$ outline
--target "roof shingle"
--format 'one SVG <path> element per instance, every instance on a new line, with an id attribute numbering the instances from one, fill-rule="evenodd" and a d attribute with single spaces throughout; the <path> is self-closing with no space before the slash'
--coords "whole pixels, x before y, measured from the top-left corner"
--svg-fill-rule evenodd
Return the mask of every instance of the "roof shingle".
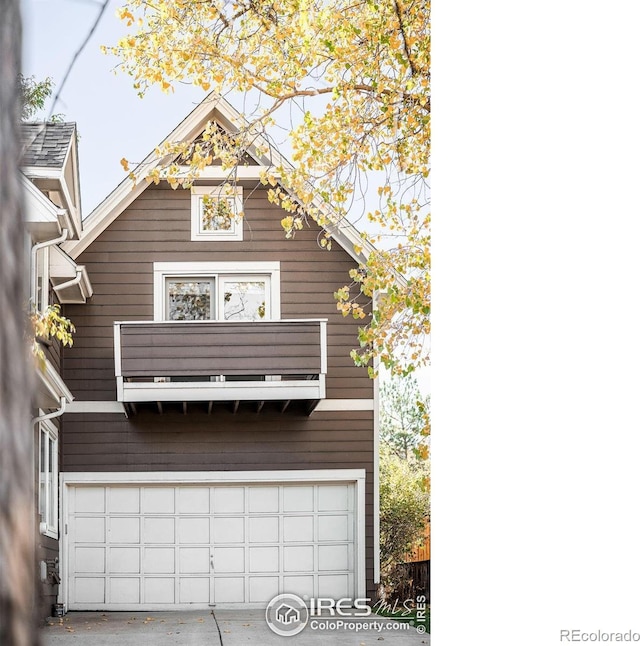
<path id="1" fill-rule="evenodd" d="M 77 125 L 73 122 L 62 123 L 54 122 L 41 123 L 20 123 L 20 134 L 22 146 L 22 155 L 20 161 L 20 167 L 30 166 L 56 168 L 61 169 Z"/>

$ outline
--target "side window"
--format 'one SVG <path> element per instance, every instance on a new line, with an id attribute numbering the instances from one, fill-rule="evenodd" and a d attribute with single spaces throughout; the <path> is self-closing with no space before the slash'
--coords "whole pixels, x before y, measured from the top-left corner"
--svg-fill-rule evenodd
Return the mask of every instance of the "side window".
<path id="1" fill-rule="evenodd" d="M 35 309 L 39 312 L 43 312 L 48 308 L 49 286 L 49 247 L 43 247 L 36 254 L 36 260 L 35 275 L 36 281 L 35 286 L 35 292 L 32 296 Z"/>
<path id="2" fill-rule="evenodd" d="M 40 425 L 39 478 L 39 508 L 41 533 L 56 538 L 58 537 L 58 437 L 56 428 L 49 421 L 42 421 Z"/>
<path id="3" fill-rule="evenodd" d="M 191 188 L 191 240 L 224 240 L 239 241 L 243 240 L 242 203 L 242 187 L 213 187 L 197 186 Z"/>

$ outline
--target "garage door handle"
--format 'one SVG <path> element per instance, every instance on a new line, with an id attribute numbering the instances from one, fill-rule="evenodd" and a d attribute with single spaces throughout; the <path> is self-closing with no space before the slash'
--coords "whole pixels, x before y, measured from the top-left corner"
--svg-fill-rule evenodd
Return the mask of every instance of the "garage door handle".
<path id="1" fill-rule="evenodd" d="M 211 566 L 211 570 L 214 571 L 214 556 L 215 555 L 211 554 L 211 560 L 210 562 Z"/>

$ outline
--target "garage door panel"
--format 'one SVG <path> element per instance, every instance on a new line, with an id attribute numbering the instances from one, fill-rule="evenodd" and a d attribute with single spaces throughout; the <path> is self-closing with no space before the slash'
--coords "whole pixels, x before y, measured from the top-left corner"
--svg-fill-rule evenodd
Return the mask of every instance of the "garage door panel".
<path id="1" fill-rule="evenodd" d="M 215 514 L 234 513 L 245 514 L 245 487 L 213 487 L 213 503 L 211 512 Z"/>
<path id="2" fill-rule="evenodd" d="M 276 515 L 275 517 L 257 517 L 249 518 L 249 543 L 271 543 L 279 541 L 279 519 Z"/>
<path id="3" fill-rule="evenodd" d="M 352 539 L 349 530 L 349 517 L 346 513 L 342 515 L 327 515 L 318 517 L 318 541 L 346 541 Z"/>
<path id="4" fill-rule="evenodd" d="M 178 519 L 179 531 L 179 542 L 182 544 L 188 543 L 195 544 L 210 544 L 210 519 L 208 516 L 200 518 L 191 518 L 187 517 Z"/>
<path id="5" fill-rule="evenodd" d="M 76 488 L 74 506 L 76 513 L 105 513 L 105 489 L 102 487 L 87 487 L 85 488 Z"/>
<path id="6" fill-rule="evenodd" d="M 143 566 L 145 574 L 171 574 L 175 573 L 175 549 L 172 547 L 147 547 L 144 551 L 144 559 Z"/>
<path id="7" fill-rule="evenodd" d="M 283 512 L 308 512 L 314 510 L 314 486 L 287 486 L 283 488 Z"/>
<path id="8" fill-rule="evenodd" d="M 285 546 L 283 549 L 283 566 L 284 572 L 314 572 L 314 548 L 312 544 L 307 546 Z"/>
<path id="9" fill-rule="evenodd" d="M 279 557 L 279 547 L 249 547 L 249 572 L 253 573 L 268 572 L 279 572 L 280 568 Z"/>
<path id="10" fill-rule="evenodd" d="M 318 570 L 323 571 L 350 570 L 350 545 L 345 544 L 343 545 L 322 545 L 318 546 Z"/>
<path id="11" fill-rule="evenodd" d="M 144 517 L 144 526 L 143 539 L 144 543 L 167 543 L 174 544 L 176 539 L 175 534 L 175 518 L 162 518 Z"/>
<path id="12" fill-rule="evenodd" d="M 75 581 L 75 600 L 79 603 L 88 603 L 105 604 L 105 578 L 100 578 L 78 577 Z"/>
<path id="13" fill-rule="evenodd" d="M 101 517 L 77 517 L 74 529 L 77 543 L 106 543 L 105 526 L 105 518 Z"/>
<path id="14" fill-rule="evenodd" d="M 270 513 L 279 511 L 279 498 L 280 491 L 279 487 L 257 487 L 253 488 L 249 488 L 249 513 Z"/>
<path id="15" fill-rule="evenodd" d="M 76 546 L 75 551 L 75 570 L 79 573 L 105 573 L 105 548 L 99 547 L 82 547 Z"/>
<path id="16" fill-rule="evenodd" d="M 155 514 L 171 514 L 175 513 L 175 487 L 143 487 L 143 504 L 142 511 L 146 514 L 150 513 Z"/>
<path id="17" fill-rule="evenodd" d="M 173 604 L 176 602 L 175 597 L 175 578 L 166 578 L 152 577 L 144 579 L 144 602 L 148 604 Z"/>
<path id="18" fill-rule="evenodd" d="M 214 596 L 216 603 L 245 603 L 245 581 L 244 577 L 216 577 L 213 582 Z"/>
<path id="19" fill-rule="evenodd" d="M 140 489 L 136 487 L 114 487 L 109 489 L 109 513 L 136 514 L 140 512 Z"/>
<path id="20" fill-rule="evenodd" d="M 109 539 L 111 543 L 140 543 L 140 519 L 137 517 L 113 517 L 109 519 Z"/>
<path id="21" fill-rule="evenodd" d="M 210 570 L 210 550 L 208 546 L 204 548 L 180 548 L 179 553 L 179 561 L 180 573 L 184 574 L 188 573 L 195 574 L 209 574 Z"/>
<path id="22" fill-rule="evenodd" d="M 193 578 L 195 577 L 181 577 L 179 581 L 179 603 L 187 603 L 208 604 L 210 597 L 210 581 L 209 577 Z"/>
<path id="23" fill-rule="evenodd" d="M 327 485 L 322 487 L 318 488 L 318 511 L 347 511 L 352 507 L 350 497 L 350 489 L 352 488 L 347 485 Z"/>
<path id="24" fill-rule="evenodd" d="M 109 550 L 109 567 L 110 573 L 114 573 L 121 574 L 126 573 L 130 574 L 135 573 L 140 573 L 140 548 L 126 547 L 111 547 Z"/>
<path id="25" fill-rule="evenodd" d="M 295 594 L 302 598 L 306 596 L 310 598 L 315 596 L 314 589 L 314 576 L 310 575 L 306 576 L 283 576 L 283 593 L 288 593 Z"/>
<path id="26" fill-rule="evenodd" d="M 178 487 L 178 499 L 177 514 L 199 514 L 208 515 L 210 512 L 210 487 Z"/>
<path id="27" fill-rule="evenodd" d="M 166 609 L 176 604 L 205 608 L 211 604 L 263 604 L 284 591 L 310 597 L 353 597 L 355 589 L 355 539 L 356 535 L 355 490 L 353 483 L 292 483 L 280 484 L 212 485 L 71 485 L 67 502 L 69 513 L 69 609 L 119 609 L 143 610 Z"/>
<path id="28" fill-rule="evenodd" d="M 313 516 L 291 516 L 283 518 L 283 539 L 285 543 L 296 542 L 311 542 L 314 538 L 314 529 Z"/>
<path id="29" fill-rule="evenodd" d="M 279 588 L 279 577 L 249 577 L 249 603 L 260 603 L 267 602 L 277 596 Z"/>
<path id="30" fill-rule="evenodd" d="M 214 552 L 215 572 L 224 573 L 236 573 L 245 571 L 245 551 L 244 547 L 217 547 Z"/>
<path id="31" fill-rule="evenodd" d="M 240 517 L 220 518 L 216 517 L 213 521 L 213 544 L 230 543 L 244 543 L 245 537 L 245 521 L 244 517 Z"/>
<path id="32" fill-rule="evenodd" d="M 349 575 L 321 575 L 317 576 L 319 580 L 318 585 L 319 596 L 337 599 L 349 597 L 349 591 L 351 588 Z"/>
<path id="33" fill-rule="evenodd" d="M 140 590 L 140 578 L 131 578 L 113 577 L 109 579 L 109 586 L 110 598 L 113 603 L 126 604 L 131 604 L 133 605 L 141 603 Z"/>

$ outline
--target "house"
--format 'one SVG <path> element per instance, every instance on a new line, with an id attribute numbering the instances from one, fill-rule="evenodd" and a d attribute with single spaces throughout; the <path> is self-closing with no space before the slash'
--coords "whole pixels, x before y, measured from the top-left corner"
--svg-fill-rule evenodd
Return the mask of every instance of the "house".
<path id="1" fill-rule="evenodd" d="M 92 287 L 85 267 L 76 264 L 59 246 L 65 241 L 78 239 L 82 229 L 79 183 L 76 127 L 74 123 L 23 123 L 20 130 L 22 147 L 20 178 L 23 186 L 26 232 L 25 246 L 28 250 L 28 291 L 24 296 L 31 312 L 44 314 L 51 305 L 83 304 L 92 295 Z M 58 482 L 61 417 L 73 396 L 61 375 L 61 348 L 59 342 L 41 340 L 42 358 L 36 362 L 37 385 L 33 403 L 34 471 L 36 498 L 37 555 L 45 613 L 49 612 L 57 597 L 59 576 L 59 527 Z"/>
<path id="2" fill-rule="evenodd" d="M 67 258 L 90 274 L 93 291 L 87 302 L 65 302 L 63 311 L 76 325 L 73 348 L 64 348 L 61 377 L 74 397 L 63 417 L 60 437 L 60 581 L 58 600 L 68 610 L 154 610 L 208 607 L 214 605 L 263 607 L 279 593 L 336 598 L 375 597 L 378 578 L 378 528 L 376 387 L 365 369 L 354 366 L 348 352 L 357 345 L 358 322 L 337 312 L 333 292 L 349 280 L 348 272 L 364 259 L 361 240 L 348 224 L 331 231 L 335 243 L 329 252 L 318 247 L 318 226 L 296 232 L 294 239 L 285 239 L 280 223 L 284 212 L 267 200 L 267 189 L 259 181 L 261 168 L 274 162 L 251 149 L 230 191 L 221 189 L 226 175 L 219 166 L 208 166 L 191 190 L 172 190 L 166 183 L 133 185 L 127 178 L 84 220 L 82 233 L 61 244 Z M 208 97 L 167 137 L 167 141 L 196 139 L 210 119 L 232 133 L 242 117 L 223 99 Z M 155 161 L 152 154 L 142 163 L 148 170 Z M 245 218 L 227 217 L 241 207 Z"/>

